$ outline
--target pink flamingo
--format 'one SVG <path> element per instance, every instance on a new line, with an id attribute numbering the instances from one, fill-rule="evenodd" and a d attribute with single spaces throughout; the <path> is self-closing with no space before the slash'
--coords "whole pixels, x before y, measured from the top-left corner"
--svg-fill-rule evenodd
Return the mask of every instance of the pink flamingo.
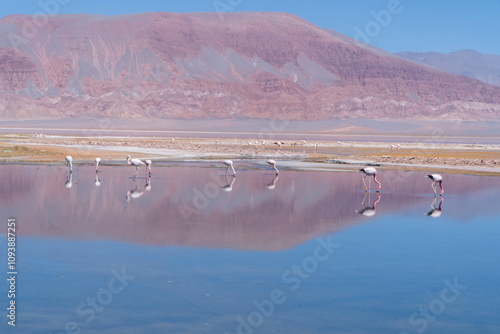
<path id="1" fill-rule="evenodd" d="M 279 172 L 279 171 L 276 166 L 276 162 L 273 160 L 267 160 L 266 163 L 272 166 L 273 166 L 274 169 L 276 173 L 277 176 Z"/>
<path id="2" fill-rule="evenodd" d="M 378 184 L 378 187 L 377 192 L 379 192 L 381 188 L 381 184 L 380 183 L 376 178 L 376 176 L 377 172 L 375 168 L 371 167 L 368 167 L 358 170 L 364 173 L 365 175 L 363 178 L 363 182 L 365 186 L 366 191 L 368 191 L 369 187 L 366 186 L 365 178 L 371 176 L 373 176 L 374 180 L 374 182 Z M 370 181 L 372 179 L 369 179 L 369 183 Z"/>
<path id="3" fill-rule="evenodd" d="M 434 182 L 431 185 L 432 189 L 433 188 L 435 196 L 437 193 L 436 181 L 438 183 L 441 189 L 441 191 L 440 195 L 442 196 L 444 192 L 443 185 L 442 186 L 443 177 L 439 174 L 431 174 L 425 176 L 428 177 Z"/>
<path id="4" fill-rule="evenodd" d="M 236 174 L 236 173 L 233 167 L 233 162 L 230 160 L 225 160 L 221 162 L 228 167 L 226 169 L 226 175 L 230 166 L 231 167 L 233 174 L 231 175 L 235 176 Z"/>
<path id="5" fill-rule="evenodd" d="M 127 163 L 136 167 L 136 171 L 134 174 L 134 178 L 136 177 L 136 173 L 137 173 L 138 169 L 141 165 L 146 165 L 141 160 L 137 159 L 131 159 L 131 156 L 129 155 L 127 155 Z"/>
<path id="6" fill-rule="evenodd" d="M 278 141 L 278 142 L 273 143 L 278 146 L 280 151 L 282 150 L 282 143 Z"/>
<path id="7" fill-rule="evenodd" d="M 391 144 L 390 147 L 392 152 L 394 149 L 394 145 Z"/>
<path id="8" fill-rule="evenodd" d="M 97 158 L 95 159 L 96 165 L 96 172 L 98 172 L 98 168 L 100 161 L 101 163 L 101 158 Z"/>
<path id="9" fill-rule="evenodd" d="M 69 172 L 72 173 L 72 164 L 73 158 L 70 156 L 66 156 L 65 159 L 67 161 L 67 165 L 69 169 Z"/>

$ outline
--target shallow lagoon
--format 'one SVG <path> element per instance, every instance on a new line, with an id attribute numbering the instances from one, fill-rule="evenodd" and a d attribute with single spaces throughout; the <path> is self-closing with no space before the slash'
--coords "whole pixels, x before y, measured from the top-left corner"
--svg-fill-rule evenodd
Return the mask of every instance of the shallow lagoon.
<path id="1" fill-rule="evenodd" d="M 499 333 L 500 295 L 498 291 L 500 268 L 498 235 L 500 231 L 499 178 L 445 174 L 445 199 L 435 198 L 424 172 L 379 170 L 383 188 L 379 197 L 373 190 L 366 198 L 360 172 L 322 172 L 283 170 L 278 179 L 265 165 L 236 162 L 238 173 L 236 180 L 224 175 L 225 166 L 209 162 L 154 165 L 151 180 L 141 170 L 134 181 L 132 167 L 102 166 L 97 181 L 92 165 L 77 166 L 70 180 L 66 168 L 59 166 L 27 165 L 4 165 L 0 167 L 2 195 L 0 210 L 3 218 L 16 217 L 18 227 L 18 323 L 15 329 L 18 333 L 159 333 L 477 333 Z M 5 260 L 6 245 L 3 241 L 0 253 Z M 0 326 L 3 332 L 8 327 L 5 320 Z M 0 289 L 8 291 L 5 280 Z"/>

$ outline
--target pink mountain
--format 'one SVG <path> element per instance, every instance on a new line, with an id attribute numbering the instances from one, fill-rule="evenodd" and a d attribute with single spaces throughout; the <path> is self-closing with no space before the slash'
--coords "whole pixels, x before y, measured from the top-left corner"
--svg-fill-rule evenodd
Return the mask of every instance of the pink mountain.
<path id="1" fill-rule="evenodd" d="M 48 22 L 28 36 L 25 26 L 34 19 L 30 16 L 10 15 L 0 20 L 0 119 L 43 119 L 91 116 L 181 118 L 267 118 L 301 120 L 313 120 L 345 117 L 431 119 L 500 119 L 500 88 L 465 76 L 450 74 L 396 57 L 358 43 L 340 34 L 322 29 L 296 16 L 282 13 L 224 13 L 224 21 L 215 13 L 176 14 L 172 13 L 150 13 L 120 16 L 76 15 L 61 15 L 50 18 Z"/>

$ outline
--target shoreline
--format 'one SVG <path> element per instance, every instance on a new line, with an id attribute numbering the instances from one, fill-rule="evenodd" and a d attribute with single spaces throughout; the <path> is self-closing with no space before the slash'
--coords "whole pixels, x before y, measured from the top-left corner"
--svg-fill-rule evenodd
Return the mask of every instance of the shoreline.
<path id="1" fill-rule="evenodd" d="M 382 168 L 415 169 L 432 171 L 455 172 L 482 175 L 500 175 L 500 144 L 486 144 L 398 143 L 400 147 L 391 148 L 387 142 L 374 141 L 358 142 L 343 142 L 323 141 L 305 142 L 288 140 L 283 143 L 281 151 L 272 139 L 263 145 L 261 140 L 250 140 L 238 138 L 189 138 L 141 137 L 137 138 L 125 137 L 106 137 L 16 134 L 2 134 L 0 138 L 0 160 L 4 163 L 64 163 L 64 156 L 72 155 L 76 164 L 93 162 L 96 157 L 101 157 L 106 164 L 106 160 L 121 162 L 128 153 L 139 159 L 150 159 L 160 161 L 204 161 L 224 159 L 247 160 L 275 159 L 280 161 L 280 166 L 297 169 L 316 170 L 349 169 L 370 165 Z"/>

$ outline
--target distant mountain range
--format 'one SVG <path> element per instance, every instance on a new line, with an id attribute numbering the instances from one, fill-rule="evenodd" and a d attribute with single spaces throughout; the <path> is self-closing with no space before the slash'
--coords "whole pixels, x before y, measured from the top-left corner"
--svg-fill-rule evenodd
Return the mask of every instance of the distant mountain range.
<path id="1" fill-rule="evenodd" d="M 490 84 L 500 85 L 500 55 L 481 54 L 473 50 L 463 50 L 445 54 L 433 52 L 409 52 L 395 53 L 397 55 L 410 60 L 428 65 L 447 72 L 455 74 L 463 75 L 483 81 Z"/>
<path id="2" fill-rule="evenodd" d="M 35 19 L 29 16 L 9 15 L 0 20 L 0 119 L 46 119 L 95 116 L 130 118 L 260 118 L 302 120 L 314 120 L 338 118 L 479 119 L 500 119 L 500 87 L 460 75 L 451 74 L 389 54 L 384 51 L 360 43 L 338 33 L 320 28 L 294 15 L 279 13 L 248 12 L 244 13 L 225 13 L 223 22 L 216 13 L 151 13 L 117 16 L 81 15 L 60 15 L 52 17 L 41 27 L 29 30 L 26 25 Z"/>

